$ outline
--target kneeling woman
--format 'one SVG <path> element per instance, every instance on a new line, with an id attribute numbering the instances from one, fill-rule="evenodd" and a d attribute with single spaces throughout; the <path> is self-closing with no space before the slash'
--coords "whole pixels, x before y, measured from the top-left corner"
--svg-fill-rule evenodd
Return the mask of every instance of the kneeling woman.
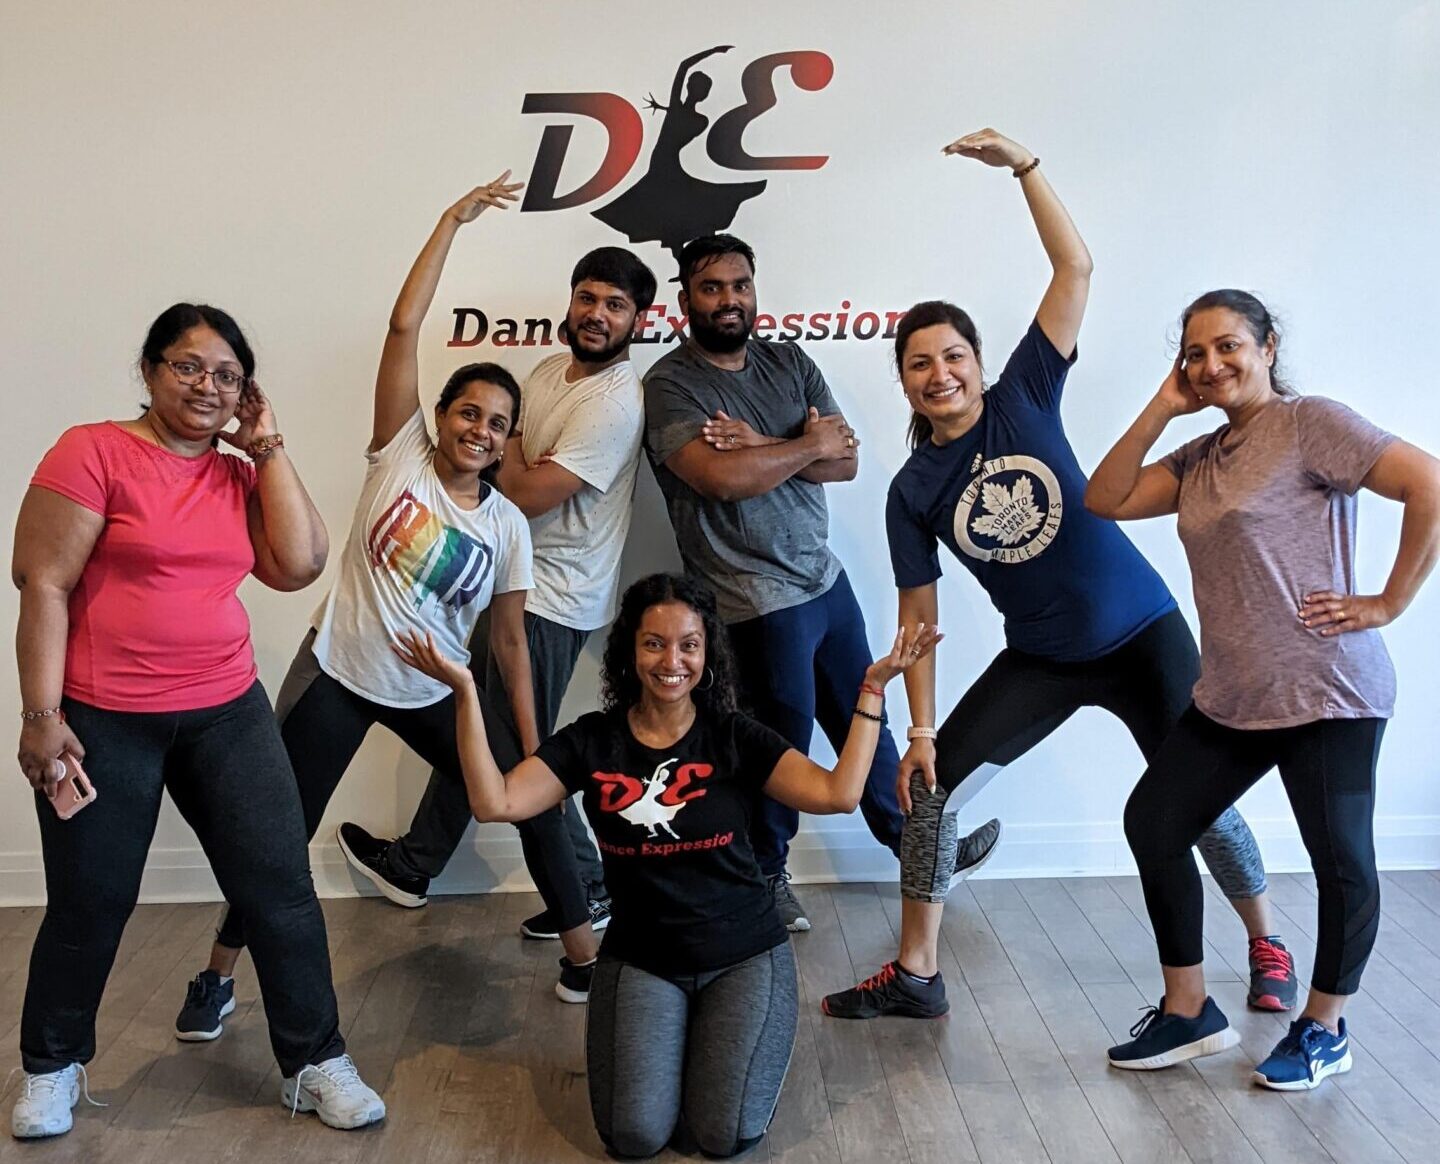
<path id="1" fill-rule="evenodd" d="M 474 815 L 481 821 L 524 821 L 578 791 L 601 850 L 614 910 L 590 993 L 587 1046 L 591 1104 L 600 1137 L 617 1156 L 650 1156 L 666 1147 L 682 1117 L 704 1152 L 729 1157 L 761 1139 L 774 1112 L 796 1034 L 797 990 L 794 960 L 767 885 L 749 844 L 749 824 L 759 791 L 801 812 L 852 812 L 859 801 L 879 737 L 884 685 L 930 651 L 941 636 L 931 626 L 900 630 L 891 652 L 868 667 L 849 732 L 833 772 L 817 765 L 772 731 L 737 711 L 734 661 L 711 594 L 694 582 L 661 573 L 630 586 L 607 642 L 602 671 L 604 711 L 584 715 L 504 776 L 492 757 L 470 671 L 439 653 L 432 640 L 409 636 L 397 650 L 406 662 L 455 689 L 462 766 Z"/>

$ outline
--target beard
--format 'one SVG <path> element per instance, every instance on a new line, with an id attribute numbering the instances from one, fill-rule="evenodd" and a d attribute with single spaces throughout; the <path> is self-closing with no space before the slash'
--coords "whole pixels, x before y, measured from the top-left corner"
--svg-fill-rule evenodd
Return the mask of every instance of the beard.
<path id="1" fill-rule="evenodd" d="M 596 365 L 606 363 L 625 352 L 633 339 L 628 331 L 616 342 L 598 350 L 581 346 L 578 339 L 581 329 L 575 326 L 567 319 L 565 323 L 565 340 L 574 358 L 580 363 Z"/>
<path id="2" fill-rule="evenodd" d="M 718 354 L 732 354 L 744 347 L 754 326 L 756 314 L 742 309 L 739 325 L 714 326 L 711 315 L 703 317 L 692 314 L 689 319 L 691 337 L 702 349 Z"/>

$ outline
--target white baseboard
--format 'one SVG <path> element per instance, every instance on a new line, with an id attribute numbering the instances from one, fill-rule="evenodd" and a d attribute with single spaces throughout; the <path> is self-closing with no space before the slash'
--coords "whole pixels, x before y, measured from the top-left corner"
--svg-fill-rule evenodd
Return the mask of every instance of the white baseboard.
<path id="1" fill-rule="evenodd" d="M 1118 822 L 1089 824 L 1008 825 L 999 851 L 979 876 L 987 878 L 1023 878 L 1133 875 L 1136 871 Z M 898 862 L 855 821 L 820 824 L 811 821 L 792 843 L 789 867 L 796 883 L 898 881 Z M 525 870 L 517 836 L 472 834 L 457 852 L 445 874 L 432 883 L 432 894 L 529 891 L 534 888 Z M 194 847 L 152 849 L 142 885 L 142 903 L 220 900 L 220 895 L 201 849 Z M 1440 869 L 1440 816 L 1376 818 L 1375 827 L 1377 856 L 1381 870 Z M 43 870 L 39 851 L 0 853 L 0 906 L 37 905 L 45 901 Z M 311 845 L 311 859 L 317 891 L 321 897 L 370 895 L 373 888 L 350 872 L 330 832 Z M 1309 862 L 1292 820 L 1250 820 L 1271 873 L 1308 871 Z"/>

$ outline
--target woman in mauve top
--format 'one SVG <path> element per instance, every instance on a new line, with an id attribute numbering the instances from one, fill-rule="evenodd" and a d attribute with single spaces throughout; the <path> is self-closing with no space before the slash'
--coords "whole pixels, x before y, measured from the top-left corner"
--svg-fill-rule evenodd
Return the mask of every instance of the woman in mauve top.
<path id="1" fill-rule="evenodd" d="M 1278 1090 L 1308 1089 L 1352 1066 L 1342 1009 L 1359 984 L 1381 920 L 1373 838 L 1376 761 L 1385 723 L 1394 710 L 1395 674 L 1378 631 L 1407 608 L 1440 553 L 1440 462 L 1328 398 L 1296 396 L 1277 373 L 1280 333 L 1264 304 L 1244 291 L 1219 290 L 1198 298 L 1183 314 L 1181 351 L 1159 391 L 1093 474 L 1085 503 L 1096 513 L 1122 520 L 1178 513 L 1178 530 L 1191 567 L 1201 630 L 1201 673 L 1188 708 L 1131 796 L 1125 819 L 1161 958 L 1166 995 L 1135 1027 L 1132 1041 L 1110 1051 L 1112 1065 L 1134 1069 L 1155 1069 L 1230 1047 L 1240 1040 L 1206 991 L 1202 963 L 1203 892 L 1187 849 L 1205 826 L 1272 768 L 1278 767 L 1317 880 L 1318 922 L 1310 993 L 1304 1011 L 1253 1075 L 1255 1083 Z M 1362 487 L 1405 505 L 1397 559 L 1381 594 L 1355 593 L 1356 494 Z M 1223 410 L 1227 423 L 1142 468 L 1144 458 L 1171 420 L 1207 407 Z"/>
<path id="2" fill-rule="evenodd" d="M 128 917 L 136 901 L 164 790 L 196 833 L 223 892 L 250 912 L 252 946 L 274 1052 L 282 1071 L 282 1099 L 338 1126 L 357 1126 L 384 1117 L 384 1104 L 358 1077 L 339 1030 L 324 924 L 311 879 L 299 796 L 269 701 L 257 677 L 248 621 L 236 589 L 251 574 L 275 590 L 299 590 L 319 576 L 329 551 L 325 528 L 284 449 L 269 402 L 253 379 L 254 355 L 234 319 L 217 308 L 183 303 L 164 311 L 149 328 L 139 365 L 151 401 L 139 418 L 67 429 L 36 470 L 16 523 L 13 572 L 21 596 L 17 648 L 23 706 L 19 761 L 36 794 L 48 903 L 32 952 L 20 1037 L 25 1079 L 12 1113 L 12 1134 L 24 1139 L 68 1132 L 84 1069 L 94 1054 L 96 1012 Z M 75 759 L 87 770 L 97 798 L 67 819 L 59 817 L 58 781 L 72 780 Z M 249 461 L 219 452 L 217 440 L 248 453 Z"/>

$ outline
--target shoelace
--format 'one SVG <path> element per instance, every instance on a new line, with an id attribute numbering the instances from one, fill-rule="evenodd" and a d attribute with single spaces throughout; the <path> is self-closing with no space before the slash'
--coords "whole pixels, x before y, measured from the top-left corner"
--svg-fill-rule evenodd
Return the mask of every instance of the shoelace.
<path id="1" fill-rule="evenodd" d="M 857 985 L 856 990 L 862 992 L 869 990 L 875 990 L 887 984 L 895 978 L 896 974 L 895 963 L 886 964 L 877 972 Z"/>
<path id="2" fill-rule="evenodd" d="M 298 1073 L 295 1080 L 296 1085 L 292 1102 L 292 1120 L 297 1112 L 301 1085 L 307 1073 L 313 1072 L 330 1081 L 338 1090 L 345 1090 L 354 1085 L 363 1085 L 357 1069 L 348 1053 L 343 1053 L 340 1057 L 327 1061 L 327 1065 L 305 1065 Z"/>
<path id="3" fill-rule="evenodd" d="M 1301 1027 L 1301 1020 L 1297 1020 L 1275 1048 L 1275 1054 L 1297 1052 L 1305 1059 L 1309 1078 L 1314 1081 L 1315 1059 L 1312 1053 L 1329 1033 L 1322 1025 L 1314 1020 L 1306 1020 Z"/>
<path id="4" fill-rule="evenodd" d="M 1131 1028 L 1129 1033 L 1132 1038 L 1138 1038 L 1161 1019 L 1161 1014 L 1158 1007 L 1151 1006 L 1144 1009 L 1142 1016 Z"/>
<path id="5" fill-rule="evenodd" d="M 208 1000 L 211 993 L 210 984 L 202 976 L 198 975 L 190 984 L 187 991 L 187 1004 L 204 1005 Z"/>
<path id="6" fill-rule="evenodd" d="M 1264 939 L 1259 939 L 1252 943 L 1251 952 L 1263 977 L 1287 980 L 1293 970 L 1293 959 L 1289 952 Z"/>
<path id="7" fill-rule="evenodd" d="M 61 1085 L 61 1077 L 66 1073 L 63 1069 L 58 1072 L 39 1074 L 26 1073 L 25 1098 L 29 1099 L 42 1092 L 56 1093 Z M 83 1098 L 93 1106 L 105 1108 L 110 1105 L 93 1099 L 88 1092 L 88 1075 L 84 1065 L 76 1063 L 75 1067 L 81 1080 Z M 8 1090 L 9 1084 L 15 1073 L 24 1069 L 18 1067 L 12 1069 L 7 1075 L 4 1085 L 0 1087 L 0 1095 Z"/>

